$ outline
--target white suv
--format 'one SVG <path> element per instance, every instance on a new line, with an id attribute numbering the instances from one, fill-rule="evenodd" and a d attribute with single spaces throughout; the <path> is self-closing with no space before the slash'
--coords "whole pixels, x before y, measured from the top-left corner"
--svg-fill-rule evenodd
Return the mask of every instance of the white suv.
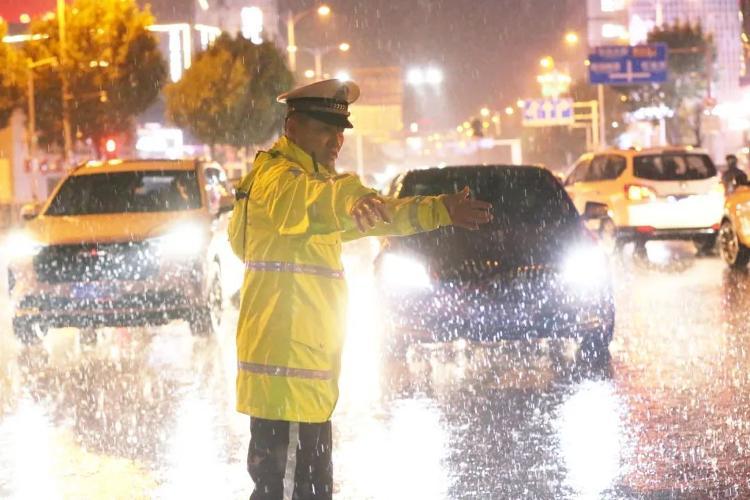
<path id="1" fill-rule="evenodd" d="M 690 147 L 667 147 L 659 148 L 622 150 L 616 149 L 584 154 L 572 167 L 565 180 L 565 186 L 579 211 L 583 212 L 587 202 L 603 203 L 609 207 L 609 217 L 602 220 L 599 227 L 600 236 L 618 247 L 630 241 L 640 244 L 656 239 L 678 239 L 694 241 L 699 250 L 706 251 L 714 246 L 722 215 L 724 192 L 714 164 L 705 151 Z"/>

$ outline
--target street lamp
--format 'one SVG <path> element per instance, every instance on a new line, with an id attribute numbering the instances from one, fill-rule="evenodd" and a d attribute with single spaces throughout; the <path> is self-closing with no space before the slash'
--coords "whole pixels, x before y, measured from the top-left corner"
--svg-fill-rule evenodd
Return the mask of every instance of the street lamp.
<path id="1" fill-rule="evenodd" d="M 573 46 L 577 45 L 579 41 L 579 37 L 578 34 L 572 31 L 570 31 L 565 34 L 564 39 L 565 43 L 569 46 Z"/>
<path id="2" fill-rule="evenodd" d="M 338 71 L 335 75 L 334 78 L 339 80 L 342 81 L 351 81 L 351 76 L 347 71 L 341 70 L 342 71 Z"/>
<path id="3" fill-rule="evenodd" d="M 294 15 L 291 10 L 288 11 L 287 20 L 287 34 L 288 44 L 287 48 L 289 64 L 289 67 L 292 72 L 296 72 L 296 56 L 297 48 L 295 44 L 295 24 L 304 17 L 310 13 L 315 12 L 322 17 L 326 17 L 331 14 L 331 10 L 329 6 L 325 5 L 320 5 L 319 7 L 305 10 Z"/>
<path id="4" fill-rule="evenodd" d="M 437 68 L 431 67 L 426 70 L 425 75 L 427 83 L 434 85 L 439 85 L 443 80 L 443 75 L 442 71 Z"/>
<path id="5" fill-rule="evenodd" d="M 314 56 L 314 75 L 317 80 L 321 80 L 323 75 L 322 66 L 322 60 L 323 56 L 333 51 L 338 50 L 342 52 L 346 52 L 350 50 L 351 46 L 347 42 L 343 42 L 338 45 L 333 45 L 320 48 L 313 48 L 297 47 L 297 49 L 310 53 Z M 304 75 L 308 75 L 306 71 Z"/>
<path id="6" fill-rule="evenodd" d="M 554 59 L 550 56 L 546 56 L 542 58 L 541 58 L 539 62 L 540 66 L 545 69 L 552 69 L 554 66 Z"/>
<path id="7" fill-rule="evenodd" d="M 440 85 L 444 79 L 443 72 L 438 68 L 434 67 L 422 68 L 417 67 L 409 69 L 406 79 L 408 84 L 417 87 L 427 84 L 435 86 Z"/>

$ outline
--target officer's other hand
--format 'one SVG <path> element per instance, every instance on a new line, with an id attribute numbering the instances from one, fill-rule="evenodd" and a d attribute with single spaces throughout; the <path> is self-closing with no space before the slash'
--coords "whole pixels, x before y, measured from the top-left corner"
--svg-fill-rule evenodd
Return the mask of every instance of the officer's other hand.
<path id="1" fill-rule="evenodd" d="M 443 202 L 452 220 L 452 224 L 466 229 L 473 230 L 478 229 L 480 224 L 485 224 L 492 220 L 492 216 L 489 211 L 492 207 L 491 203 L 479 200 L 471 199 L 469 187 L 464 187 L 464 189 L 454 194 L 447 195 L 443 197 Z"/>
<path id="2" fill-rule="evenodd" d="M 375 226 L 378 222 L 383 221 L 389 224 L 392 220 L 391 216 L 382 198 L 374 194 L 364 196 L 357 201 L 352 208 L 350 214 L 354 219 L 360 232 L 365 232 Z"/>

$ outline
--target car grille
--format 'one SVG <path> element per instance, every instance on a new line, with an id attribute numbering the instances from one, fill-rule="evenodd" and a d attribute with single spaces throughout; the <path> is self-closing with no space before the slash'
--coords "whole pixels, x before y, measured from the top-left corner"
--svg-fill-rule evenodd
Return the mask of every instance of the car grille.
<path id="1" fill-rule="evenodd" d="M 134 294 L 125 294 L 114 296 L 101 295 L 91 296 L 79 296 L 30 295 L 23 298 L 18 305 L 19 309 L 36 309 L 43 312 L 67 312 L 84 314 L 88 311 L 93 310 L 109 311 L 118 310 L 142 310 L 146 309 L 165 310 L 190 307 L 191 305 L 187 298 L 180 291 L 164 291 L 146 292 Z"/>
<path id="2" fill-rule="evenodd" d="M 92 243 L 69 245 L 55 245 L 43 248 L 34 260 L 34 268 L 39 281 L 49 283 L 82 282 L 105 280 L 143 280 L 155 274 L 158 270 L 158 261 L 156 253 L 150 244 L 141 242 L 128 242 L 107 244 Z"/>
<path id="3" fill-rule="evenodd" d="M 500 300 L 515 302 L 533 301 L 548 295 L 556 290 L 558 286 L 558 275 L 554 268 L 543 265 L 531 265 L 508 268 L 502 268 L 497 261 L 467 261 L 457 268 L 442 271 L 438 276 L 439 281 L 450 290 L 458 291 L 464 294 L 490 295 Z"/>

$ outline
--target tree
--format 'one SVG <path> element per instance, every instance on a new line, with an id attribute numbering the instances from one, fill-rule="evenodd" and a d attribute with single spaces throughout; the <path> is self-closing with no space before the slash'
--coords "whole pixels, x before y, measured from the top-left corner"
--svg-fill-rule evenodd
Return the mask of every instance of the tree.
<path id="1" fill-rule="evenodd" d="M 34 70 L 34 76 L 39 142 L 43 144 L 62 143 L 62 75 L 66 76 L 69 84 L 70 114 L 71 128 L 78 139 L 91 139 L 96 148 L 107 135 L 129 132 L 133 117 L 147 108 L 157 97 L 166 75 L 166 67 L 153 34 L 146 29 L 154 21 L 148 10 L 140 10 L 134 0 L 76 0 L 66 7 L 66 53 L 62 55 L 57 19 L 50 15 L 32 20 L 30 34 L 39 34 L 41 39 L 25 43 L 22 48 L 24 57 L 34 61 L 54 56 L 59 64 L 41 67 Z"/>
<path id="2" fill-rule="evenodd" d="M 0 76 L 0 128 L 6 127 L 9 119 L 14 109 L 24 106 L 24 98 L 27 81 L 26 80 L 26 72 L 24 60 L 22 54 L 18 51 L 14 49 L 12 45 L 0 42 Z M 7 33 L 7 25 L 0 17 L 0 41 Z"/>
<path id="3" fill-rule="evenodd" d="M 663 107 L 671 109 L 674 116 L 667 118 L 667 134 L 671 143 L 683 143 L 691 134 L 694 144 L 700 146 L 702 140 L 701 133 L 702 117 L 711 77 L 711 70 L 715 57 L 712 36 L 704 33 L 700 25 L 676 23 L 670 26 L 658 27 L 648 35 L 647 43 L 664 43 L 669 47 L 668 63 L 669 81 L 660 84 L 620 87 L 619 90 L 625 95 L 631 111 L 646 107 Z"/>
<path id="4" fill-rule="evenodd" d="M 213 147 L 218 144 L 226 144 L 239 148 L 262 143 L 268 140 L 282 127 L 285 109 L 276 103 L 276 96 L 290 88 L 293 83 L 293 75 L 286 67 L 284 57 L 272 43 L 266 42 L 257 46 L 239 35 L 233 38 L 223 33 L 209 49 L 199 54 L 181 80 L 166 87 L 167 117 L 179 126 L 187 129 L 198 138 Z"/>

